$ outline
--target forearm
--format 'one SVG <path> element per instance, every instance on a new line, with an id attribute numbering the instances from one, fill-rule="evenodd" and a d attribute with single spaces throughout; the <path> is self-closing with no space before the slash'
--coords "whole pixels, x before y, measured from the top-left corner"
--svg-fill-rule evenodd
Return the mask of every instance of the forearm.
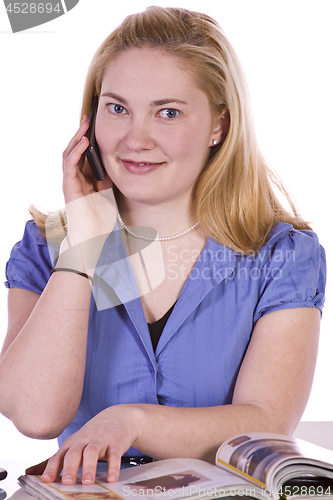
<path id="1" fill-rule="evenodd" d="M 205 408 L 183 408 L 146 404 L 125 404 L 110 407 L 99 413 L 76 433 L 69 437 L 55 455 L 49 460 L 42 479 L 47 482 L 54 481 L 63 468 L 62 481 L 66 484 L 74 484 L 79 467 L 82 461 L 82 484 L 93 484 L 95 476 L 97 459 L 108 460 L 107 480 L 112 483 L 118 479 L 121 457 L 131 446 L 156 459 L 184 457 L 196 458 L 214 462 L 216 452 L 221 443 L 227 439 L 242 432 L 261 431 L 278 431 L 278 426 L 258 404 L 244 404 Z M 44 468 L 36 467 L 31 469 L 29 473 L 41 474 Z M 75 454 L 70 452 L 75 448 Z"/>
<path id="2" fill-rule="evenodd" d="M 0 390 L 1 396 L 0 409 L 3 414 L 12 420 L 21 432 L 32 437 L 53 437 L 62 431 L 75 415 L 82 393 L 86 354 L 86 346 L 91 290 L 90 281 L 81 276 L 71 273 L 59 272 L 52 275 L 44 291 L 27 321 L 15 339 L 4 353 L 0 363 Z"/>
<path id="3" fill-rule="evenodd" d="M 277 421 L 257 404 L 233 404 L 223 406 L 204 408 L 183 408 L 154 405 L 134 405 L 133 410 L 137 412 L 136 418 L 140 423 L 137 441 L 133 445 L 144 453 L 157 459 L 162 459 L 176 457 L 186 457 L 197 458 L 213 462 L 217 449 L 222 442 L 231 437 L 244 432 L 256 431 L 267 432 L 288 432 L 281 422 Z"/>

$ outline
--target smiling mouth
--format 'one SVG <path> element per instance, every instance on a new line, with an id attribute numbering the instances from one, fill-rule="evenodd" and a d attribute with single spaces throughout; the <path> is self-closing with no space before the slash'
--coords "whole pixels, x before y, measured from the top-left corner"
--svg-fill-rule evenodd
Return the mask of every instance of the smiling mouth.
<path id="1" fill-rule="evenodd" d="M 159 163 L 151 162 L 146 162 L 142 161 L 142 162 L 130 160 L 128 159 L 122 159 L 122 162 L 125 168 L 130 172 L 134 174 L 145 174 L 153 171 L 157 169 L 162 166 L 165 162 L 157 162 Z"/>
<path id="2" fill-rule="evenodd" d="M 129 163 L 134 165 L 137 166 L 150 166 L 161 165 L 162 163 L 163 162 L 156 163 L 158 162 L 138 162 L 130 160 L 124 159 L 123 162 Z"/>

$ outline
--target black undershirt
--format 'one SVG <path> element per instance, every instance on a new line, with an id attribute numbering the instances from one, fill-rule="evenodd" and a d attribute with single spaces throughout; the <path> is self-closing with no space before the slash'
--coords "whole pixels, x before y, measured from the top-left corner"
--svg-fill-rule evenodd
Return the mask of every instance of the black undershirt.
<path id="1" fill-rule="evenodd" d="M 151 323 L 148 323 L 148 326 L 152 343 L 154 351 L 155 352 L 160 337 L 167 321 L 172 312 L 173 309 L 175 305 L 175 303 L 165 314 L 164 316 L 155 322 Z"/>

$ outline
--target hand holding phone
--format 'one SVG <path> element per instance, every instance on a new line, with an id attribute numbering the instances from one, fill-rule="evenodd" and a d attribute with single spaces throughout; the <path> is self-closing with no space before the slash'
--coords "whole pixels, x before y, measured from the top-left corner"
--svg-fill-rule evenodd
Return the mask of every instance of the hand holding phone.
<path id="1" fill-rule="evenodd" d="M 106 172 L 100 153 L 99 147 L 96 140 L 95 133 L 95 124 L 96 116 L 98 105 L 98 96 L 95 96 L 92 102 L 91 113 L 90 111 L 89 122 L 90 126 L 85 136 L 89 139 L 89 145 L 85 152 L 85 154 L 89 162 L 91 169 L 96 180 L 104 180 L 106 176 Z"/>

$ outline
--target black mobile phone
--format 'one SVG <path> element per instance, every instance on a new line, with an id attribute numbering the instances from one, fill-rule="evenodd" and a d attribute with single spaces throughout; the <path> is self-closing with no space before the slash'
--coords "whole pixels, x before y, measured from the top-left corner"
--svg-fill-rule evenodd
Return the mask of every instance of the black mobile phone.
<path id="1" fill-rule="evenodd" d="M 87 158 L 89 162 L 91 169 L 96 180 L 101 180 L 105 179 L 106 175 L 106 171 L 101 157 L 100 152 L 95 136 L 95 122 L 98 105 L 98 98 L 99 97 L 95 96 L 92 102 L 91 110 L 89 118 L 89 122 L 90 126 L 85 136 L 89 139 L 89 145 L 85 152 Z"/>

